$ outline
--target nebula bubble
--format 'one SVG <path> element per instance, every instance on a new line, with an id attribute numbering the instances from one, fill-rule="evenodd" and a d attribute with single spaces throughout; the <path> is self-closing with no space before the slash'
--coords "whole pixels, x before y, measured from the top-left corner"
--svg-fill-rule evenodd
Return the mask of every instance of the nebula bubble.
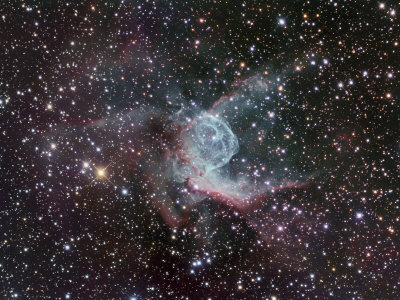
<path id="1" fill-rule="evenodd" d="M 224 119 L 216 117 L 208 113 L 205 113 L 194 119 L 190 127 L 183 133 L 184 149 L 186 155 L 193 167 L 197 168 L 202 173 L 206 174 L 225 165 L 229 162 L 233 155 L 237 153 L 239 149 L 239 145 L 238 140 L 228 124 Z"/>

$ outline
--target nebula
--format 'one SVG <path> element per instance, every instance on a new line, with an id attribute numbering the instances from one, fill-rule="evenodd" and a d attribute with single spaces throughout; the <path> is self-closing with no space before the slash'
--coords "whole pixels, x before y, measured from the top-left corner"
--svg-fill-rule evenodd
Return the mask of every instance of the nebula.
<path id="1" fill-rule="evenodd" d="M 213 116 L 209 113 L 205 112 L 193 120 L 188 128 L 181 133 L 182 145 L 177 154 L 177 157 L 173 165 L 174 171 L 174 177 L 179 182 L 184 182 L 195 198 L 199 198 L 199 195 L 211 195 L 233 199 L 240 199 L 247 196 L 243 193 L 244 182 L 234 181 L 227 177 L 222 168 L 228 164 L 233 156 L 239 151 L 239 145 L 237 137 L 232 131 L 228 123 L 222 118 Z"/>
<path id="2" fill-rule="evenodd" d="M 279 80 L 274 80 L 258 74 L 237 83 L 232 88 L 232 93 L 218 98 L 207 109 L 182 105 L 166 111 L 154 108 L 133 111 L 115 118 L 103 119 L 82 126 L 74 125 L 74 134 L 91 136 L 91 145 L 98 141 L 106 140 L 116 132 L 120 132 L 119 139 L 114 138 L 114 144 L 118 144 L 123 151 L 118 153 L 118 158 L 113 160 L 115 153 L 109 153 L 109 160 L 104 167 L 114 161 L 117 166 L 122 160 L 127 167 L 126 171 L 138 173 L 150 203 L 158 210 L 166 223 L 172 227 L 178 227 L 190 219 L 191 212 L 206 199 L 236 209 L 252 224 L 256 224 L 266 216 L 255 211 L 270 203 L 276 192 L 304 187 L 308 183 L 311 176 L 301 172 L 292 166 L 300 157 L 297 152 L 286 153 L 285 142 L 281 137 L 282 122 L 277 116 L 281 95 L 277 93 Z M 54 140 L 68 138 L 65 127 L 61 126 L 54 129 L 48 136 Z M 92 150 L 80 144 L 85 157 L 93 157 Z M 119 184 L 115 175 L 111 174 L 109 184 Z M 58 156 L 60 162 L 78 158 Z M 97 177 L 92 177 L 88 184 L 96 183 Z"/>
<path id="3" fill-rule="evenodd" d="M 206 199 L 210 199 L 234 207 L 246 215 L 252 215 L 251 211 L 263 205 L 276 191 L 301 187 L 305 184 L 306 180 L 299 181 L 300 175 L 293 172 L 285 177 L 282 166 L 288 166 L 288 162 L 278 163 L 283 160 L 269 150 L 270 164 L 260 160 L 261 155 L 266 156 L 261 151 L 275 147 L 274 141 L 266 138 L 261 139 L 260 135 L 266 136 L 275 125 L 274 112 L 278 95 L 274 99 L 275 93 L 268 88 L 274 87 L 274 83 L 259 75 L 240 82 L 237 86 L 232 95 L 220 97 L 209 110 L 178 112 L 169 117 L 173 128 L 179 128 L 175 134 L 175 146 L 171 147 L 161 169 L 150 169 L 150 177 L 163 176 L 162 186 L 158 185 L 159 196 L 153 198 L 160 210 L 166 222 L 172 226 L 177 226 L 186 220 L 192 206 Z M 250 172 L 253 165 L 257 168 Z M 268 171 L 265 165 L 269 166 Z"/>
<path id="4" fill-rule="evenodd" d="M 184 141 L 183 150 L 193 166 L 195 166 L 199 170 L 201 174 L 206 174 L 215 170 L 227 164 L 233 155 L 237 153 L 239 149 L 238 140 L 225 120 L 215 117 L 205 112 L 204 114 L 195 118 L 189 129 L 185 131 L 182 137 Z"/>

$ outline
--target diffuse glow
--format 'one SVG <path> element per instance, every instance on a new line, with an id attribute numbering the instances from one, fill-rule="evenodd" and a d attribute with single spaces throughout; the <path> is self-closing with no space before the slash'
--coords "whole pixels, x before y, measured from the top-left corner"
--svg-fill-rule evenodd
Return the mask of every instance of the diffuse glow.
<path id="1" fill-rule="evenodd" d="M 199 168 L 202 173 L 208 173 L 213 170 L 217 169 L 227 164 L 234 154 L 238 153 L 239 147 L 238 140 L 227 123 L 224 119 L 215 117 L 207 113 L 204 114 L 196 118 L 188 131 L 183 134 L 184 144 L 184 148 L 192 164 Z"/>

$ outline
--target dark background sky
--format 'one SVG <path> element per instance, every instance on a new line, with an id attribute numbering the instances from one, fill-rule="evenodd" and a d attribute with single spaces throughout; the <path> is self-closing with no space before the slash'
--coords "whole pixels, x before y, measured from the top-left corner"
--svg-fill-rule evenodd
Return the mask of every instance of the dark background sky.
<path id="1" fill-rule="evenodd" d="M 399 250 L 400 212 L 400 111 L 399 104 L 400 48 L 399 3 L 391 1 L 27 1 L 0 2 L 0 179 L 0 294 L 2 298 L 39 299 L 186 299 L 298 299 L 398 298 L 400 294 Z M 246 155 L 251 162 L 246 167 L 251 175 L 256 165 L 275 171 L 274 180 L 303 178 L 303 185 L 277 192 L 251 213 L 238 212 L 236 207 L 208 198 L 192 207 L 185 223 L 175 228 L 168 226 L 159 209 L 163 199 L 152 201 L 152 195 L 162 187 L 178 191 L 176 186 L 157 179 L 154 170 L 162 166 L 161 157 L 176 132 L 171 130 L 169 117 L 185 106 L 197 111 L 209 109 L 222 96 L 236 94 L 259 104 L 269 97 L 265 108 L 276 116 L 273 123 L 261 125 L 263 142 L 258 144 L 253 135 L 245 133 L 251 120 L 266 120 L 267 113 L 256 109 L 235 115 L 238 121 L 232 125 L 241 145 L 250 145 L 231 162 L 233 170 L 241 169 L 240 158 Z M 259 94 L 249 88 L 248 78 L 263 77 L 272 87 L 270 91 Z M 107 179 L 97 177 L 97 168 L 106 168 Z M 287 150 L 277 154 L 277 147 Z"/>

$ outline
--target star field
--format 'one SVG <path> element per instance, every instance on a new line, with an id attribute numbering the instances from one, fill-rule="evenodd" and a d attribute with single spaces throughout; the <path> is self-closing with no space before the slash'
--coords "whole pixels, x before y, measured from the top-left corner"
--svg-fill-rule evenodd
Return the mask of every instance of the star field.
<path id="1" fill-rule="evenodd" d="M 400 297 L 400 104 L 400 3 L 393 1 L 239 1 L 217 0 L 181 1 L 4 1 L 0 5 L 1 42 L 0 67 L 0 299 L 396 299 Z"/>

